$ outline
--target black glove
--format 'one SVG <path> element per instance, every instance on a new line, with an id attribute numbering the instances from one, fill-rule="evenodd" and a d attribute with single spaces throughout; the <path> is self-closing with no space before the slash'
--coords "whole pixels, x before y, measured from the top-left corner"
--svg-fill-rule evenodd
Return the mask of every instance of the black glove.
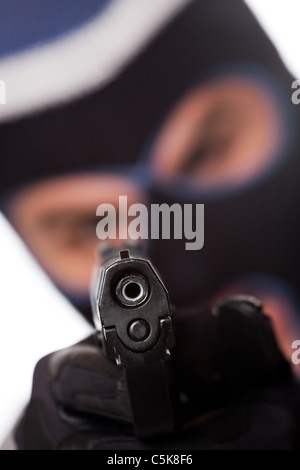
<path id="1" fill-rule="evenodd" d="M 176 347 L 170 363 L 175 387 L 180 398 L 174 411 L 179 424 L 178 429 L 173 435 L 140 441 L 135 437 L 131 419 L 131 414 L 123 371 L 104 357 L 96 335 L 72 347 L 52 354 L 40 360 L 35 369 L 31 399 L 16 432 L 16 439 L 19 449 L 108 449 L 112 450 L 131 449 L 139 450 L 150 449 L 190 450 L 195 449 L 252 449 L 293 448 L 298 438 L 298 387 L 291 375 L 289 366 L 278 349 L 269 320 L 252 299 L 237 297 L 226 300 L 213 311 L 205 307 L 191 309 L 175 313 Z"/>

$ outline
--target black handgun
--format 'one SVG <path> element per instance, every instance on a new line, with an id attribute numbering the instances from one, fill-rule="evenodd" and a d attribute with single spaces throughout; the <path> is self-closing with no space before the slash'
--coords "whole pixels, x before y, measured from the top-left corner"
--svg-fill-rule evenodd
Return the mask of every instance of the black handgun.
<path id="1" fill-rule="evenodd" d="M 95 325 L 101 337 L 104 354 L 124 370 L 128 393 L 132 411 L 133 422 L 136 434 L 139 438 L 143 438 L 170 433 L 175 430 L 175 423 L 172 405 L 170 377 L 167 361 L 174 346 L 174 335 L 171 309 L 168 293 L 160 277 L 149 260 L 138 245 L 128 243 L 118 248 L 108 245 L 102 244 L 101 253 L 101 263 L 96 267 L 92 282 L 91 299 Z"/>

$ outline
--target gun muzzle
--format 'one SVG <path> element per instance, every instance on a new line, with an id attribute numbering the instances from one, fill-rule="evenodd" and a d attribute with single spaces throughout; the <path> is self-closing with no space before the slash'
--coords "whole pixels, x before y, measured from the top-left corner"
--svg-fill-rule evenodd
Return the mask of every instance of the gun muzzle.
<path id="1" fill-rule="evenodd" d="M 110 359 L 115 361 L 117 365 L 123 367 L 127 385 L 135 430 L 138 437 L 148 437 L 160 434 L 168 433 L 174 430 L 174 422 L 170 391 L 169 373 L 167 369 L 166 361 L 170 356 L 170 351 L 174 345 L 174 335 L 170 303 L 168 293 L 161 279 L 148 258 L 144 256 L 138 245 L 127 244 L 120 248 L 109 246 L 101 247 L 101 263 L 96 268 L 91 291 L 91 299 L 95 325 L 101 336 L 104 354 Z"/>

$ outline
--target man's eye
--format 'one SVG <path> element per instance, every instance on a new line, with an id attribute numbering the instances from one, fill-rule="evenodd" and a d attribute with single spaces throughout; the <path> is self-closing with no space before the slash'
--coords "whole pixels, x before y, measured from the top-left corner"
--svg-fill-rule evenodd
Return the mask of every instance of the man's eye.
<path id="1" fill-rule="evenodd" d="M 215 135 L 207 136 L 198 142 L 195 143 L 186 158 L 184 158 L 179 166 L 178 171 L 182 174 L 192 174 L 197 171 L 200 171 L 203 166 L 208 162 L 215 163 L 230 149 L 234 142 L 235 134 L 233 130 L 229 130 L 221 133 L 215 133 Z"/>
<path id="2" fill-rule="evenodd" d="M 95 215 L 91 214 L 79 214 L 73 213 L 66 213 L 50 214 L 40 218 L 38 225 L 41 231 L 55 242 L 66 245 L 75 245 L 84 244 L 91 241 L 96 238 L 96 229 L 97 219 Z"/>
<path id="3" fill-rule="evenodd" d="M 244 118 L 240 110 L 227 106 L 221 106 L 214 110 L 207 119 L 191 143 L 188 152 L 179 165 L 178 170 L 181 174 L 192 174 L 198 171 L 207 163 L 217 163 L 218 159 L 222 158 L 229 151 L 235 140 L 237 135 L 240 131 Z"/>
<path id="4" fill-rule="evenodd" d="M 210 85 L 201 85 L 188 93 L 174 107 L 159 133 L 152 150 L 150 162 L 150 169 L 156 184 L 161 191 L 183 191 L 185 195 L 194 195 L 200 193 L 221 195 L 226 191 L 241 188 L 263 174 L 280 156 L 279 150 L 284 142 L 280 115 L 277 101 L 265 89 L 249 81 L 232 78 L 214 82 Z"/>

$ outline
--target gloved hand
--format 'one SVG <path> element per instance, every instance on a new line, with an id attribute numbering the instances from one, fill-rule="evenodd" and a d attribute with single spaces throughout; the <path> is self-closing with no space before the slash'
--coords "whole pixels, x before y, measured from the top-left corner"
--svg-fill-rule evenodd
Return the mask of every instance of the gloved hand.
<path id="1" fill-rule="evenodd" d="M 205 306 L 175 313 L 176 339 L 177 346 L 172 356 L 171 369 L 181 401 L 175 411 L 180 422 L 178 431 L 172 435 L 155 439 L 139 440 L 135 437 L 131 419 L 131 413 L 122 370 L 104 357 L 96 335 L 74 346 L 52 354 L 40 360 L 35 369 L 31 398 L 15 436 L 19 449 L 108 449 L 113 450 L 138 449 L 212 449 L 291 448 L 295 445 L 298 407 L 298 388 L 291 375 L 289 366 L 278 349 L 269 320 L 252 299 L 238 297 L 224 300 L 213 312 Z"/>

